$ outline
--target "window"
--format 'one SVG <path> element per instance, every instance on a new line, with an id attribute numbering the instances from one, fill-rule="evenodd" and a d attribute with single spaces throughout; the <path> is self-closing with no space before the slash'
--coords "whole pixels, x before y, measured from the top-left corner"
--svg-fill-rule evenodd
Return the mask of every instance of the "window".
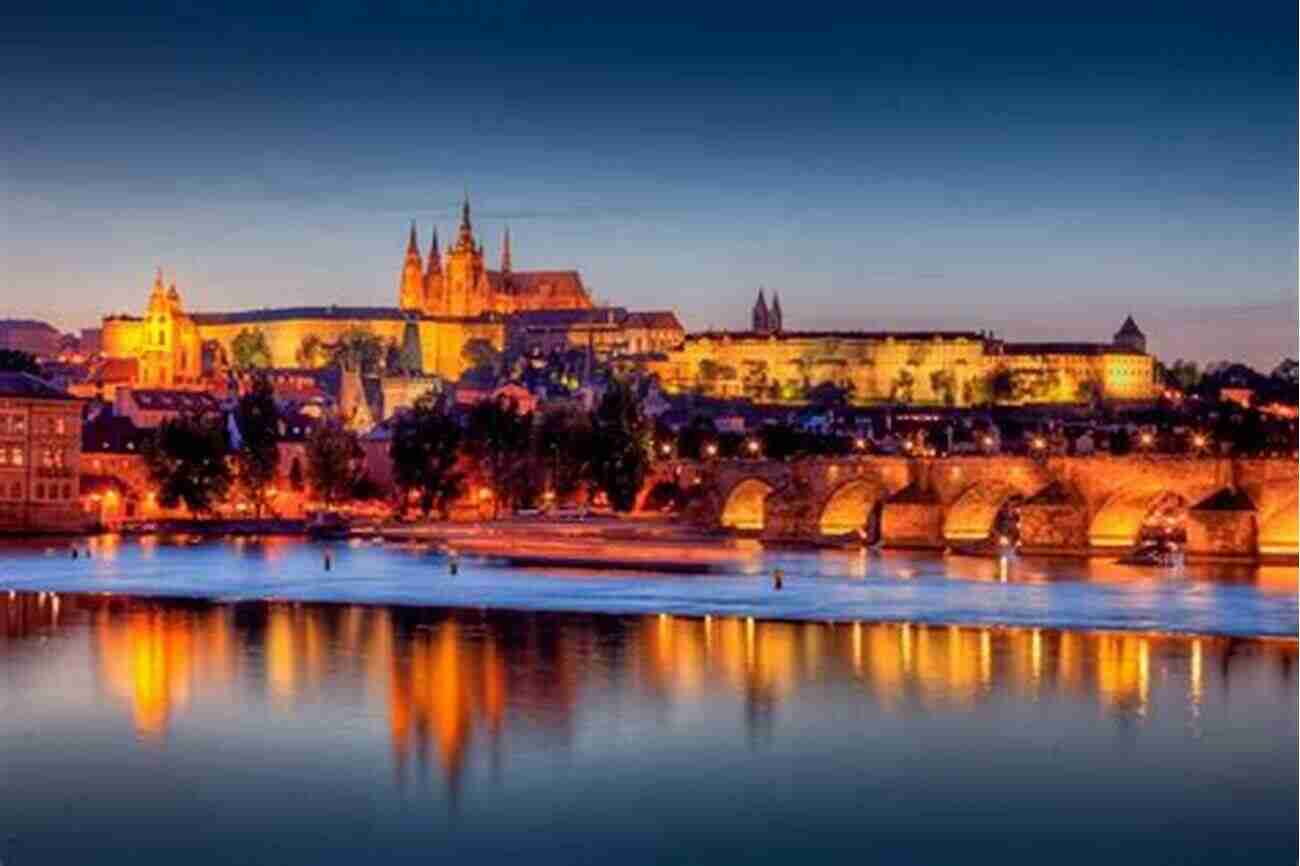
<path id="1" fill-rule="evenodd" d="M 24 453 L 21 447 L 14 446 L 10 450 L 10 461 L 11 465 L 19 467 L 24 466 Z"/>
<path id="2" fill-rule="evenodd" d="M 71 488 L 70 484 L 65 482 L 62 486 L 61 490 L 62 498 L 67 499 L 71 499 L 72 497 Z"/>
<path id="3" fill-rule="evenodd" d="M 14 481 L 11 486 L 10 493 L 11 497 L 15 499 L 22 499 L 22 484 L 18 481 Z"/>
<path id="4" fill-rule="evenodd" d="M 55 428 L 54 432 L 58 435 L 63 435 L 66 431 L 66 423 L 64 418 L 60 417 L 54 421 Z"/>
<path id="5" fill-rule="evenodd" d="M 44 487 L 43 483 L 36 483 L 34 490 L 33 499 L 44 499 Z"/>
<path id="6" fill-rule="evenodd" d="M 18 434 L 24 433 L 26 428 L 26 419 L 22 416 L 15 416 L 11 419 L 12 423 L 11 429 L 13 433 Z"/>

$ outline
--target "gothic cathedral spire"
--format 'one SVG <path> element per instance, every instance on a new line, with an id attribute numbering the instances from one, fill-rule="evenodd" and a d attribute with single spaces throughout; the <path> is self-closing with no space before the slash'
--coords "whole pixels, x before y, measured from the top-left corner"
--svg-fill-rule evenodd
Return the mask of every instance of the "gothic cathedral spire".
<path id="1" fill-rule="evenodd" d="M 421 310 L 423 298 L 423 266 L 418 246 L 416 224 L 412 220 L 400 282 L 399 299 L 401 310 L 416 311 Z"/>
<path id="2" fill-rule="evenodd" d="M 504 235 L 501 264 L 501 272 L 508 275 L 512 269 L 510 231 L 508 226 L 504 230 Z"/>
<path id="3" fill-rule="evenodd" d="M 757 299 L 752 310 L 752 330 L 757 333 L 769 333 L 771 330 L 771 323 L 769 310 L 765 301 L 763 289 L 760 287 Z"/>
<path id="4" fill-rule="evenodd" d="M 426 279 L 431 275 L 436 274 L 441 272 L 441 259 L 439 249 L 437 230 L 435 226 L 432 233 L 431 243 L 426 264 Z"/>
<path id="5" fill-rule="evenodd" d="M 769 324 L 770 330 L 774 333 L 781 333 L 783 330 L 783 313 L 779 298 L 779 294 L 774 291 L 773 298 L 769 313 Z"/>

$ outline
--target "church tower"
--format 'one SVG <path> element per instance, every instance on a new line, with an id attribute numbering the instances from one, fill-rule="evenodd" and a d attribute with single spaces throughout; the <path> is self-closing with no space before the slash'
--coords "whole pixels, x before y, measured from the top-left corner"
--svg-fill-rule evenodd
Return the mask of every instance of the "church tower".
<path id="1" fill-rule="evenodd" d="M 441 311 L 444 303 L 444 293 L 445 289 L 436 226 L 433 231 L 424 277 L 423 310 L 426 314 L 435 314 Z"/>
<path id="2" fill-rule="evenodd" d="M 769 322 L 770 332 L 780 334 L 783 330 L 783 313 L 778 293 L 774 291 L 773 298 L 769 313 Z"/>
<path id="3" fill-rule="evenodd" d="M 765 300 L 763 289 L 760 288 L 757 299 L 752 310 L 752 330 L 757 333 L 770 333 L 771 329 L 771 324 L 770 313 Z"/>
<path id="4" fill-rule="evenodd" d="M 463 204 L 461 222 L 455 244 L 448 253 L 444 278 L 445 293 L 444 314 L 455 316 L 476 316 L 484 312 L 488 298 L 486 273 L 484 267 L 482 247 L 477 244 L 473 234 L 469 201 L 467 196 Z"/>
<path id="5" fill-rule="evenodd" d="M 415 222 L 412 220 L 400 282 L 399 305 L 402 310 L 416 312 L 421 310 L 424 298 L 423 269 L 418 245 Z"/>

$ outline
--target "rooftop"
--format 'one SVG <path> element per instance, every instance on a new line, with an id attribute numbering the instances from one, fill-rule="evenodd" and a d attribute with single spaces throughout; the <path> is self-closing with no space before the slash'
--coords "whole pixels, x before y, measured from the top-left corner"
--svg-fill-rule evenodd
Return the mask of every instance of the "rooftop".
<path id="1" fill-rule="evenodd" d="M 16 372 L 0 372 L 0 397 L 75 401 L 77 398 L 41 379 L 28 373 Z"/>

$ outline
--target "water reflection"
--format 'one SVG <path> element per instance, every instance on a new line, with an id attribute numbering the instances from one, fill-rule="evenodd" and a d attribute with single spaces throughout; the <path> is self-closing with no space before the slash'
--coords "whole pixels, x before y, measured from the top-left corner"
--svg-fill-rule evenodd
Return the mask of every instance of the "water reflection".
<path id="1" fill-rule="evenodd" d="M 1038 701 L 1065 695 L 1117 718 L 1141 721 L 1151 713 L 1161 690 L 1167 711 L 1183 705 L 1190 714 L 1225 694 L 1235 677 L 1265 674 L 1294 697 L 1295 640 L 1246 641 L 1227 638 L 894 624 L 761 622 L 750 618 L 653 616 L 618 618 L 272 603 L 228 605 L 37 593 L 0 597 L 0 663 L 23 665 L 22 647 L 34 639 L 85 631 L 92 676 L 111 700 L 125 709 L 137 734 L 157 740 L 184 715 L 198 692 L 264 698 L 274 713 L 291 714 L 323 694 L 340 701 L 357 691 L 383 703 L 397 779 L 435 767 L 454 788 L 471 749 L 481 746 L 499 762 L 503 730 L 512 723 L 567 739 L 584 693 L 631 687 L 641 696 L 662 703 L 702 703 L 728 696 L 744 706 L 751 735 L 763 732 L 781 706 L 811 688 L 851 687 L 889 713 L 904 715 L 927 709 L 968 707 L 1005 697 Z"/>

